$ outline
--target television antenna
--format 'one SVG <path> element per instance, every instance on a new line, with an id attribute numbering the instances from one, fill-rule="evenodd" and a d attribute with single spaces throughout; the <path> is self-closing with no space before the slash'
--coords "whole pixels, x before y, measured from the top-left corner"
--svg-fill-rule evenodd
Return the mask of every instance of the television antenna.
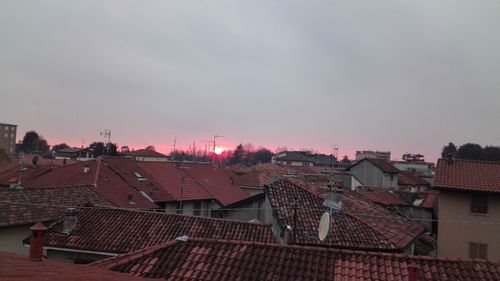
<path id="1" fill-rule="evenodd" d="M 225 136 L 215 134 L 213 140 L 213 150 L 215 153 L 216 145 L 216 140 L 217 138 L 221 138 Z"/>
<path id="2" fill-rule="evenodd" d="M 175 154 L 176 150 L 176 135 L 174 138 L 173 146 L 172 144 L 173 148 L 173 151 Z"/>
<path id="3" fill-rule="evenodd" d="M 108 144 L 112 141 L 110 141 L 111 137 L 111 130 L 109 129 L 105 129 L 104 131 L 100 132 L 100 135 L 104 137 L 106 139 L 107 137 L 107 140 L 106 140 Z"/>

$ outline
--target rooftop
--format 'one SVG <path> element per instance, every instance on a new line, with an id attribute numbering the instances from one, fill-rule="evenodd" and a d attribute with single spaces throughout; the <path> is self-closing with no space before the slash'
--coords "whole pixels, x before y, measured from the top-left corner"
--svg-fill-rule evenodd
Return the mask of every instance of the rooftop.
<path id="1" fill-rule="evenodd" d="M 112 253 L 123 253 L 155 245 L 159 243 L 171 240 L 183 235 L 199 237 L 274 243 L 274 237 L 270 225 L 223 219 L 165 213 L 158 213 L 116 209 L 94 208 L 84 208 L 79 210 L 77 217 L 77 223 L 70 235 L 62 234 L 63 221 L 61 220 L 48 230 L 45 237 L 45 246 Z"/>
<path id="2" fill-rule="evenodd" d="M 156 151 L 147 149 L 138 149 L 140 150 L 136 150 L 128 152 L 125 153 L 126 156 L 130 156 L 147 157 L 159 157 L 168 158 L 168 156 Z"/>
<path id="3" fill-rule="evenodd" d="M 0 227 L 32 224 L 38 221 L 48 222 L 60 219 L 64 213 L 65 206 L 81 206 L 86 205 L 111 206 L 112 204 L 89 188 L 83 187 L 69 187 L 47 188 L 25 189 L 14 189 L 8 188 L 0 189 Z"/>
<path id="4" fill-rule="evenodd" d="M 353 164 L 351 165 L 350 169 L 355 166 L 364 161 L 367 161 L 374 165 L 386 173 L 395 174 L 400 173 L 400 170 L 395 167 L 389 162 L 385 160 L 380 159 L 368 158 L 364 158 L 362 159 L 357 161 Z"/>
<path id="5" fill-rule="evenodd" d="M 161 278 L 165 280 L 322 280 L 355 280 L 359 281 L 366 280 L 409 280 L 410 274 L 417 275 L 419 281 L 462 280 L 478 280 L 491 281 L 500 279 L 500 265 L 494 262 L 479 260 L 465 260 L 411 256 L 405 255 L 357 251 L 318 247 L 273 245 L 254 242 L 227 241 L 193 238 L 189 238 L 187 242 L 174 240 L 157 245 L 151 248 L 96 262 L 91 266 L 106 268 L 111 270 L 148 278 Z"/>
<path id="6" fill-rule="evenodd" d="M 441 190 L 472 191 L 481 192 L 489 192 L 500 193 L 500 162 L 495 162 L 471 160 L 455 159 L 449 161 L 446 159 L 439 159 L 434 179 L 434 188 Z"/>
<path id="7" fill-rule="evenodd" d="M 153 196 L 152 190 L 148 188 L 138 189 L 125 180 L 121 175 L 113 170 L 112 166 L 104 161 L 90 160 L 69 165 L 57 167 L 53 167 L 50 171 L 23 184 L 23 187 L 28 188 L 51 187 L 84 186 L 88 187 L 109 201 L 114 205 L 121 208 L 150 209 L 159 208 L 156 204 L 150 201 L 145 195 L 149 197 Z M 87 173 L 83 170 L 88 167 Z"/>
<path id="8" fill-rule="evenodd" d="M 210 164 L 200 163 L 188 163 L 182 162 L 178 163 L 168 162 L 138 162 L 137 164 L 155 181 L 176 200 L 216 200 L 222 205 L 227 205 L 242 200 L 250 195 L 239 187 L 235 185 L 223 170 Z"/>
<path id="9" fill-rule="evenodd" d="M 0 252 L 0 280 L 9 281 L 29 281 L 33 280 L 42 281 L 66 281 L 70 280 L 91 281 L 100 281 L 104 280 L 111 281 L 142 281 L 151 280 L 138 277 L 127 274 L 122 274 L 98 268 L 93 268 L 83 265 L 77 265 L 66 263 L 45 260 L 41 262 L 30 261 L 28 257 L 10 253 Z"/>
<path id="10" fill-rule="evenodd" d="M 278 179 L 266 186 L 265 190 L 269 201 L 274 210 L 274 214 L 281 226 L 290 225 L 292 229 L 296 229 L 294 242 L 299 244 L 318 245 L 328 245 L 343 248 L 391 251 L 402 251 L 407 247 L 424 232 L 424 228 L 411 220 L 403 218 L 368 200 L 356 192 L 344 190 L 342 194 L 342 212 L 332 213 L 331 232 L 335 235 L 329 235 L 325 241 L 319 241 L 317 230 L 321 216 L 328 208 L 323 206 L 326 190 L 317 184 L 303 184 L 282 179 Z M 293 203 L 296 199 L 299 205 L 296 211 L 296 220 L 294 218 Z M 295 220 L 297 225 L 293 227 Z"/>

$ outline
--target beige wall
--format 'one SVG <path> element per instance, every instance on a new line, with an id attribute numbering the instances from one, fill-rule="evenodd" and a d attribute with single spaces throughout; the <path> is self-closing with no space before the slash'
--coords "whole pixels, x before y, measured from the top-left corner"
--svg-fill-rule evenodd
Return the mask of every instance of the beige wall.
<path id="1" fill-rule="evenodd" d="M 31 235 L 31 230 L 28 228 L 32 225 L 23 225 L 25 226 L 20 226 L 0 228 L 0 251 L 4 251 L 9 252 L 16 253 L 27 256 L 29 253 L 29 248 L 23 246 L 23 240 Z"/>
<path id="2" fill-rule="evenodd" d="M 351 168 L 350 173 L 360 180 L 365 186 L 378 187 L 383 187 L 396 188 L 398 180 L 397 179 L 397 175 L 393 174 L 391 179 L 391 174 L 385 173 L 380 169 L 371 163 L 367 161 L 363 161 L 356 165 Z"/>
<path id="3" fill-rule="evenodd" d="M 500 222 L 500 195 L 496 194 L 490 194 L 488 198 L 488 214 L 484 215 L 470 214 L 470 203 L 471 193 L 463 192 L 451 192 L 441 191 L 439 198 L 438 248 L 438 255 L 443 256 L 469 258 L 469 242 L 488 244 L 488 259 L 493 260 L 500 260 L 500 224 L 481 224 L 481 222 L 485 223 L 490 222 Z M 478 223 L 469 223 L 447 222 L 443 220 L 455 220 L 476 222 Z"/>

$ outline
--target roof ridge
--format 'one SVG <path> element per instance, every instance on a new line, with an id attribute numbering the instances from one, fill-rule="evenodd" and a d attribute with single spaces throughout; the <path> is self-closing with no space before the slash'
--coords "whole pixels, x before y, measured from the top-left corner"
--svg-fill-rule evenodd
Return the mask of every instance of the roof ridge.
<path id="1" fill-rule="evenodd" d="M 457 158 L 453 158 L 452 163 L 457 161 L 462 162 L 467 162 L 480 163 L 491 164 L 500 165 L 500 161 L 481 160 L 467 159 Z M 438 162 L 446 162 L 447 164 L 448 160 L 445 158 L 440 158 L 439 157 Z"/>
<path id="2" fill-rule="evenodd" d="M 140 254 L 146 251 L 153 252 L 162 248 L 179 243 L 199 242 L 218 243 L 225 243 L 235 245 L 250 245 L 263 246 L 275 248 L 302 249 L 303 250 L 312 250 L 320 252 L 334 252 L 348 254 L 354 254 L 368 256 L 382 256 L 399 258 L 403 259 L 418 260 L 440 261 L 449 262 L 470 262 L 492 264 L 500 265 L 500 262 L 492 260 L 476 259 L 467 259 L 452 257 L 438 257 L 411 255 L 403 253 L 389 252 L 380 252 L 361 250 L 343 249 L 332 247 L 305 245 L 290 245 L 274 243 L 253 241 L 232 240 L 195 237 L 188 237 L 187 241 L 170 240 L 148 247 L 142 249 L 117 256 L 118 258 L 135 254 Z M 104 261 L 113 259 L 117 257 L 114 257 L 92 263 L 91 265 L 97 265 L 103 263 Z"/>
<path id="3" fill-rule="evenodd" d="M 165 216 L 184 217 L 195 218 L 205 220 L 207 220 L 224 221 L 243 224 L 247 224 L 261 226 L 269 226 L 272 224 L 267 224 L 259 223 L 228 219 L 211 217 L 200 216 L 184 214 L 180 214 L 163 212 L 156 212 L 133 209 L 129 209 L 116 207 L 110 207 L 102 206 L 104 207 L 98 206 L 94 206 L 96 207 L 83 208 L 86 209 L 99 209 L 119 211 L 128 212 L 141 213 L 145 213 L 155 215 Z"/>
<path id="4" fill-rule="evenodd" d="M 103 259 L 104 260 L 99 260 L 89 264 L 89 266 L 98 266 L 103 267 L 107 269 L 124 264 L 132 260 L 152 253 L 166 247 L 179 243 L 181 242 L 175 239 L 173 240 L 166 241 L 155 245 L 147 247 L 134 251 L 129 252 L 115 256 Z"/>

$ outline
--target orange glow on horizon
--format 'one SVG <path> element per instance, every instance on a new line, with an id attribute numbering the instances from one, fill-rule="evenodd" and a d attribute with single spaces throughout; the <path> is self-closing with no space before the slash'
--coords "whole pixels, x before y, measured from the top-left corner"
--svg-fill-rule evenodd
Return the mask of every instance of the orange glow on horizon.
<path id="1" fill-rule="evenodd" d="M 216 155 L 220 155 L 226 150 L 225 147 L 221 146 L 216 146 L 214 150 L 214 152 Z"/>

